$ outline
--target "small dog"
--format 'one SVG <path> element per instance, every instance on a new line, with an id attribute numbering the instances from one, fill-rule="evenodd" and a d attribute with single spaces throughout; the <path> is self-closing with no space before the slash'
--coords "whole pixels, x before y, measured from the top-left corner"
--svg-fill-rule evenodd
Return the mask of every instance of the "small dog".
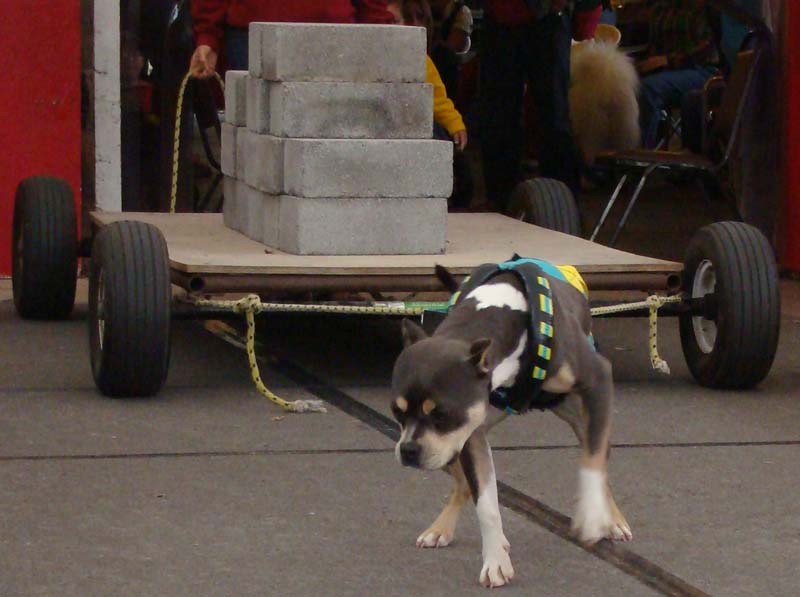
<path id="1" fill-rule="evenodd" d="M 486 587 L 503 586 L 515 575 L 499 511 L 495 471 L 487 431 L 511 412 L 523 412 L 533 406 L 551 411 L 570 425 L 582 448 L 576 512 L 571 524 L 580 539 L 590 545 L 604 538 L 629 541 L 632 537 L 629 525 L 616 506 L 607 483 L 610 420 L 613 395 L 612 371 L 609 361 L 595 351 L 590 334 L 591 318 L 586 295 L 549 263 L 517 259 L 510 262 L 480 266 L 460 288 L 452 274 L 437 265 L 437 276 L 454 295 L 449 313 L 431 336 L 409 319 L 402 322 L 404 348 L 394 365 L 391 410 L 402 428 L 394 453 L 401 464 L 426 469 L 445 469 L 456 481 L 448 503 L 433 523 L 417 538 L 417 547 L 443 547 L 451 544 L 462 506 L 472 497 L 476 506 L 482 538 L 483 566 L 478 580 Z M 580 279 L 574 267 L 566 273 Z"/>
<path id="2" fill-rule="evenodd" d="M 571 120 L 577 144 L 587 164 L 591 165 L 599 153 L 605 151 L 622 151 L 637 148 L 640 143 L 639 109 L 637 98 L 639 78 L 632 61 L 611 42 L 589 40 L 573 44 L 571 52 L 571 83 L 569 93 Z"/>

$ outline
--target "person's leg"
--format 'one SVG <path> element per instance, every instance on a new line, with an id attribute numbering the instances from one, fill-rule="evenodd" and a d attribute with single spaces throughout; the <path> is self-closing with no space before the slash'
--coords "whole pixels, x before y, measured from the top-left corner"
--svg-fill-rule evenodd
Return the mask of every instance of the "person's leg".
<path id="1" fill-rule="evenodd" d="M 541 132 L 542 144 L 539 153 L 539 169 L 542 176 L 559 180 L 566 184 L 576 193 L 579 189 L 579 158 L 570 123 L 568 92 L 569 88 L 571 35 L 568 17 L 564 14 L 551 14 L 541 19 L 535 24 L 527 45 L 529 54 L 527 58 L 529 87 L 537 107 L 538 119 L 536 125 Z"/>
<path id="2" fill-rule="evenodd" d="M 529 31 L 526 27 L 504 27 L 486 20 L 483 36 L 484 47 L 481 54 L 480 77 L 480 142 L 487 201 L 496 209 L 503 211 L 513 187 L 519 179 L 523 144 L 523 137 L 521 125 L 522 114 L 523 73 L 519 45 Z"/>
<path id="3" fill-rule="evenodd" d="M 642 144 L 644 148 L 649 149 L 655 147 L 658 141 L 657 130 L 662 111 L 681 107 L 685 94 L 692 90 L 702 88 L 705 82 L 714 71 L 704 67 L 679 70 L 667 70 L 642 77 L 639 97 L 640 117 L 640 124 L 642 131 Z"/>
<path id="4" fill-rule="evenodd" d="M 641 78 L 638 98 L 639 108 L 639 121 L 641 130 L 642 148 L 651 149 L 655 147 L 658 141 L 658 129 L 662 112 L 665 107 L 665 100 L 662 93 L 662 73 L 655 73 Z"/>
<path id="5" fill-rule="evenodd" d="M 459 57 L 451 50 L 445 46 L 441 45 L 435 47 L 431 53 L 431 57 L 440 75 L 446 90 L 447 96 L 455 102 L 458 94 L 458 83 Z"/>
<path id="6" fill-rule="evenodd" d="M 248 70 L 248 29 L 228 27 L 225 31 L 225 63 L 228 70 Z"/>

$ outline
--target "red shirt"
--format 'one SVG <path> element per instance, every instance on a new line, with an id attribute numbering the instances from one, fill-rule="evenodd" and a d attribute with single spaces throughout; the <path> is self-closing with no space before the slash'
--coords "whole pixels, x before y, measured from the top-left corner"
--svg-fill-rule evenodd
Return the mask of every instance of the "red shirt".
<path id="1" fill-rule="evenodd" d="M 291 22 L 366 23 L 391 24 L 395 22 L 392 16 L 386 9 L 386 0 L 194 0 L 190 3 L 197 45 L 207 45 L 219 53 L 225 24 L 235 27 L 247 27 L 250 22 Z"/>
<path id="2" fill-rule="evenodd" d="M 517 25 L 531 23 L 533 20 L 533 16 L 523 0 L 486 0 L 484 4 L 486 10 L 493 21 L 502 25 Z"/>

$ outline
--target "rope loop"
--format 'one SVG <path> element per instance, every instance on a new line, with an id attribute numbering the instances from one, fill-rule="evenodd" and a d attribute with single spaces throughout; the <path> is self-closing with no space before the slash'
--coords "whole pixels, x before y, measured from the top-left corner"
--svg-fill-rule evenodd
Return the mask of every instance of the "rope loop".
<path id="1" fill-rule="evenodd" d="M 174 128 L 173 149 L 172 178 L 169 213 L 175 213 L 177 197 L 180 144 L 181 120 L 182 120 L 184 97 L 186 88 L 189 81 L 193 76 L 189 70 L 183 78 L 179 87 L 176 103 L 176 111 Z M 225 85 L 221 76 L 215 70 L 214 77 L 224 92 Z"/>

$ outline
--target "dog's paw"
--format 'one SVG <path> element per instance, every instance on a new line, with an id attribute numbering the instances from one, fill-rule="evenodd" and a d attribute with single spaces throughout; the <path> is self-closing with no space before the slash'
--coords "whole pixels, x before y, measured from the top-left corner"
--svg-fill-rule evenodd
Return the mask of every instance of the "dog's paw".
<path id="1" fill-rule="evenodd" d="M 613 520 L 607 538 L 617 541 L 630 541 L 633 537 L 632 532 L 628 523 L 624 518 Z"/>
<path id="2" fill-rule="evenodd" d="M 613 538 L 614 529 L 614 525 L 612 517 L 607 507 L 601 503 L 587 503 L 579 501 L 575 514 L 572 520 L 572 530 L 581 542 L 591 545 L 605 538 Z"/>
<path id="3" fill-rule="evenodd" d="M 416 546 L 419 548 L 435 548 L 448 546 L 452 541 L 454 537 L 454 531 L 451 529 L 445 529 L 434 527 L 430 527 L 419 536 L 416 541 Z"/>
<path id="4" fill-rule="evenodd" d="M 503 586 L 511 581 L 514 576 L 514 570 L 508 552 L 510 548 L 507 543 L 499 549 L 485 557 L 479 580 L 481 585 L 488 588 L 494 588 Z"/>
<path id="5" fill-rule="evenodd" d="M 582 469 L 579 476 L 579 486 L 578 497 L 575 514 L 572 520 L 572 530 L 581 542 L 591 545 L 611 535 L 614 520 L 611 511 L 610 502 L 605 487 L 605 482 L 602 472 Z"/>

